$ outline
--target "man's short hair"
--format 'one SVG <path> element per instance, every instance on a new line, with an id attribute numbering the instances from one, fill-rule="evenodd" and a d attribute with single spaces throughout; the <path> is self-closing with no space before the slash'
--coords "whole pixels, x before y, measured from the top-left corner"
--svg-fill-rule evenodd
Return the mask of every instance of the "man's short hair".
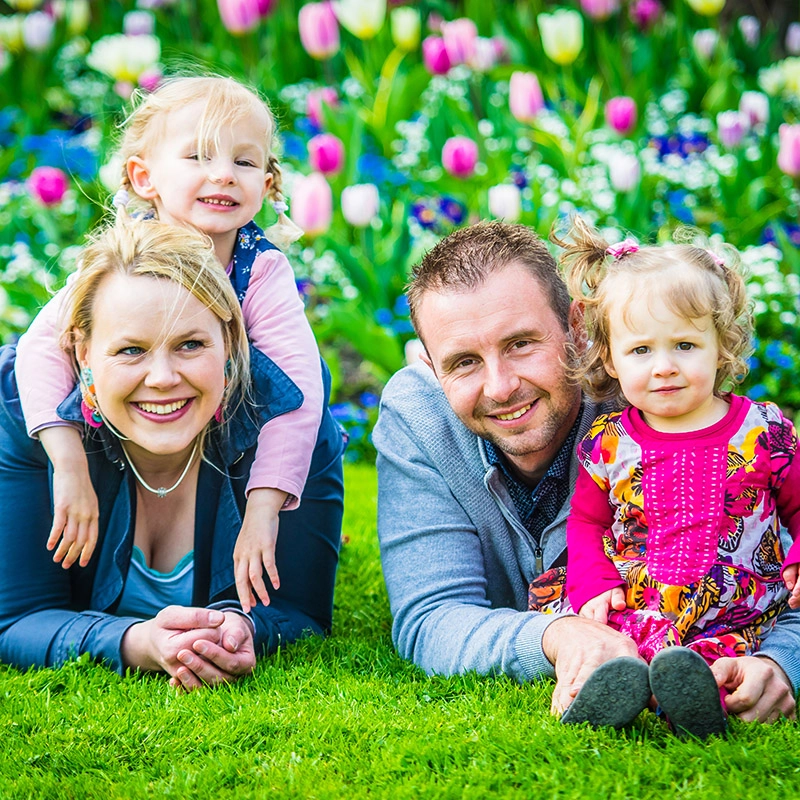
<path id="1" fill-rule="evenodd" d="M 555 259 L 535 232 L 523 225 L 493 221 L 479 223 L 457 230 L 435 245 L 413 270 L 406 290 L 412 323 L 418 336 L 422 339 L 418 314 L 423 295 L 430 291 L 467 291 L 481 286 L 491 274 L 513 264 L 518 264 L 529 271 L 532 277 L 536 279 L 547 297 L 551 308 L 561 322 L 565 332 L 569 327 L 570 299 L 566 285 L 559 272 Z"/>

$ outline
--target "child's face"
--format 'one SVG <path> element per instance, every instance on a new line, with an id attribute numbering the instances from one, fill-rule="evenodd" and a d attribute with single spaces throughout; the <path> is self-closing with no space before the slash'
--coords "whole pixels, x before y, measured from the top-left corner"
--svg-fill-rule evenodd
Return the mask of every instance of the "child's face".
<path id="1" fill-rule="evenodd" d="M 252 220 L 260 209 L 273 177 L 266 172 L 267 153 L 265 146 L 267 125 L 266 112 L 259 114 L 258 109 L 219 131 L 218 142 L 207 142 L 202 158 L 198 154 L 197 125 L 204 109 L 203 102 L 196 102 L 167 113 L 161 123 L 160 134 L 147 155 L 129 159 L 128 170 L 133 188 L 140 196 L 153 202 L 160 220 L 177 224 L 190 224 L 211 236 L 219 255 L 221 250 L 230 258 L 238 229 Z"/>
<path id="2" fill-rule="evenodd" d="M 698 430 L 714 423 L 724 416 L 728 405 L 713 394 L 719 358 L 718 338 L 710 315 L 695 319 L 688 319 L 678 315 L 658 296 L 640 300 L 632 296 L 627 302 L 614 304 L 610 316 L 610 359 L 605 366 L 609 374 L 619 380 L 622 391 L 629 403 L 641 411 L 646 422 L 656 430 L 673 432 Z M 647 290 L 642 286 L 641 297 L 647 298 Z"/>

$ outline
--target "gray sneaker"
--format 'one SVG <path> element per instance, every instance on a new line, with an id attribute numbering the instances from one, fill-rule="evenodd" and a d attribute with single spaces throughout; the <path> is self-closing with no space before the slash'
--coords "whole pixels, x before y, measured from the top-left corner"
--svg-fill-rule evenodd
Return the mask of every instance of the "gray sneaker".
<path id="1" fill-rule="evenodd" d="M 653 695 L 673 728 L 679 735 L 688 734 L 703 739 L 712 734 L 723 735 L 727 728 L 727 718 L 721 702 L 719 689 L 710 668 L 699 654 L 685 647 L 667 647 L 656 654 L 650 665 L 650 684 Z"/>
<path id="2" fill-rule="evenodd" d="M 561 724 L 578 724 L 587 722 L 593 727 L 609 726 L 618 729 L 630 724 L 647 705 L 651 695 L 647 666 L 644 661 L 631 657 L 618 657 L 603 664 L 595 670 L 583 686 L 569 707 L 561 717 Z"/>

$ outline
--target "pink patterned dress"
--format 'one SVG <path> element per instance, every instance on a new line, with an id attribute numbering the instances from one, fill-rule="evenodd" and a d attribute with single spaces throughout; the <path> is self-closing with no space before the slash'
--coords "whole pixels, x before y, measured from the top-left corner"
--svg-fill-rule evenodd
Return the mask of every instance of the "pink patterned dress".
<path id="1" fill-rule="evenodd" d="M 577 449 L 581 464 L 567 528 L 568 564 L 565 577 L 563 568 L 550 570 L 530 584 L 529 607 L 533 610 L 579 610 L 588 600 L 617 585 L 625 590 L 628 609 L 609 614 L 609 624 L 633 638 L 647 662 L 664 646 L 685 644 L 710 662 L 722 656 L 742 656 L 755 652 L 785 606 L 788 595 L 781 577 L 782 565 L 800 562 L 800 460 L 794 458 L 797 447 L 796 430 L 775 405 L 729 395 L 730 408 L 724 419 L 704 430 L 669 435 L 649 428 L 636 408 L 599 416 Z M 785 555 L 780 535 L 781 522 L 794 542 Z"/>

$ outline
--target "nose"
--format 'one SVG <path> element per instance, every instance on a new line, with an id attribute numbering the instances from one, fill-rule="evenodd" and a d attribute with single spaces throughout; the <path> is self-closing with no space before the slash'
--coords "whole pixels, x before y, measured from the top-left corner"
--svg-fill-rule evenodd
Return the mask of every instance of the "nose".
<path id="1" fill-rule="evenodd" d="M 654 376 L 663 377 L 676 374 L 678 371 L 675 361 L 671 354 L 667 352 L 656 352 L 653 359 L 652 370 Z"/>
<path id="2" fill-rule="evenodd" d="M 160 351 L 150 353 L 147 373 L 144 380 L 144 384 L 149 388 L 160 390 L 167 390 L 172 388 L 180 382 L 181 378 L 174 358 L 171 353 Z"/>
<path id="3" fill-rule="evenodd" d="M 485 370 L 484 393 L 486 397 L 498 403 L 505 403 L 519 389 L 521 382 L 519 376 L 513 366 L 504 359 L 499 359 L 494 362 L 485 364 Z"/>
<path id="4" fill-rule="evenodd" d="M 213 183 L 219 185 L 229 185 L 235 183 L 236 180 L 234 166 L 232 160 L 221 158 L 215 158 L 209 163 L 208 174 L 209 180 Z"/>

